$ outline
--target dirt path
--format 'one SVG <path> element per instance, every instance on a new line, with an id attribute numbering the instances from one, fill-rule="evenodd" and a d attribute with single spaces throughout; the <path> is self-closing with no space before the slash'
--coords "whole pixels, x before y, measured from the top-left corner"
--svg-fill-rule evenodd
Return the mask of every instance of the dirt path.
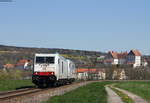
<path id="1" fill-rule="evenodd" d="M 119 96 L 111 89 L 107 86 L 105 86 L 105 88 L 107 92 L 108 96 L 107 101 L 107 103 L 123 103 L 123 102 Z"/>
<path id="2" fill-rule="evenodd" d="M 134 102 L 135 103 L 149 103 L 147 101 L 141 98 L 141 97 L 134 94 L 128 91 L 115 87 L 114 88 L 128 95 Z"/>

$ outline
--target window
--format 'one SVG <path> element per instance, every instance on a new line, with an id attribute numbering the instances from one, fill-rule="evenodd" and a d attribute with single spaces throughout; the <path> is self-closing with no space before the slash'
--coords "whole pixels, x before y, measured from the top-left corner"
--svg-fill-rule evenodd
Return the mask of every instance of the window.
<path id="1" fill-rule="evenodd" d="M 36 57 L 36 63 L 44 63 L 44 57 Z"/>
<path id="2" fill-rule="evenodd" d="M 36 63 L 47 63 L 54 64 L 55 60 L 55 58 L 53 57 L 36 57 Z"/>
<path id="3" fill-rule="evenodd" d="M 62 74 L 63 72 L 63 61 L 62 63 Z"/>
<path id="4" fill-rule="evenodd" d="M 48 63 L 54 64 L 54 57 L 46 57 L 46 58 L 45 62 Z"/>
<path id="5" fill-rule="evenodd" d="M 58 59 L 58 65 L 60 63 L 60 59 Z"/>

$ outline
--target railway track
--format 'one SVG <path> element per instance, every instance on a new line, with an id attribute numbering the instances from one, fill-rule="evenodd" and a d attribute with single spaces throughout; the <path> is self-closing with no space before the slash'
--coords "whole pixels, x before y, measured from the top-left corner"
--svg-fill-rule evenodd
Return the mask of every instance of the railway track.
<path id="1" fill-rule="evenodd" d="M 83 85 L 85 85 L 89 83 L 87 82 L 75 82 L 69 85 L 59 86 L 61 87 L 49 88 L 42 89 L 34 88 L 29 88 L 18 90 L 11 91 L 7 92 L 0 92 L 0 103 L 41 103 L 38 101 L 42 101 L 41 102 L 46 100 L 50 97 L 57 95 L 61 95 L 68 91 L 70 91 Z M 47 99 L 42 99 L 45 98 Z"/>
<path id="2" fill-rule="evenodd" d="M 32 88 L 25 88 L 27 89 L 13 90 L 15 91 L 1 92 L 0 95 L 0 101 L 13 98 L 25 95 L 38 92 L 41 91 L 42 91 L 42 89 Z"/>
<path id="3" fill-rule="evenodd" d="M 43 92 L 48 90 L 49 91 L 53 91 L 57 89 L 66 88 L 72 85 L 79 84 L 82 82 L 77 82 L 79 83 L 76 82 L 70 85 L 65 85 L 60 87 L 52 88 L 41 89 L 33 87 L 34 88 L 29 88 L 16 90 L 5 92 L 0 92 L 0 102 L 1 103 L 1 101 L 3 101 L 15 98 L 19 97 L 24 96 L 35 93 L 35 94 L 38 93 L 42 92 L 43 90 Z"/>
<path id="4" fill-rule="evenodd" d="M 41 92 L 41 91 L 54 90 L 58 88 L 63 88 L 68 86 L 70 85 L 64 85 L 66 86 L 62 86 L 54 88 L 47 88 L 43 89 L 35 88 L 29 88 L 17 90 L 10 91 L 4 92 L 0 92 L 0 102 L 1 103 L 1 101 L 3 101 L 15 98 L 28 95 L 31 94 Z M 75 84 L 74 82 L 73 84 Z"/>

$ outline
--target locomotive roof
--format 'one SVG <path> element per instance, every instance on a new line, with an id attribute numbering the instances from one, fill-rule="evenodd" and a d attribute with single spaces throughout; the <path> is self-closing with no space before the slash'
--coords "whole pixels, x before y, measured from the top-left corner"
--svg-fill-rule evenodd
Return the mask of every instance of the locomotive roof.
<path id="1" fill-rule="evenodd" d="M 45 56 L 55 56 L 53 57 L 57 56 L 66 60 L 67 60 L 67 59 L 57 53 L 55 54 L 43 53 L 36 53 L 35 56 L 42 56 L 40 57 Z"/>
<path id="2" fill-rule="evenodd" d="M 47 53 L 36 53 L 35 56 L 59 56 L 59 57 L 64 59 L 68 61 L 68 62 L 72 62 L 73 63 L 70 59 L 66 59 L 66 58 L 57 53 L 53 54 Z"/>
<path id="3" fill-rule="evenodd" d="M 61 56 L 58 54 L 54 54 L 42 53 L 36 53 L 35 56 Z"/>

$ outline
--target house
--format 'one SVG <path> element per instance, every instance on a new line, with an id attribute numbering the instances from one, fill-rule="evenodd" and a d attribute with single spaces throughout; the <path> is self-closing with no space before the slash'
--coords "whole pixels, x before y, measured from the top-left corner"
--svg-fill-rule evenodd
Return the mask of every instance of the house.
<path id="1" fill-rule="evenodd" d="M 96 71 L 94 71 L 88 74 L 90 75 L 88 76 L 90 80 L 105 80 L 106 78 L 106 73 L 105 69 L 101 69 L 97 68 Z"/>
<path id="2" fill-rule="evenodd" d="M 81 80 L 88 80 L 89 78 L 89 74 L 91 74 L 97 70 L 95 69 L 83 68 L 79 68 L 77 69 L 76 70 L 77 78 Z"/>
<path id="3" fill-rule="evenodd" d="M 88 74 L 87 70 L 82 68 L 83 69 L 79 68 L 81 69 L 76 69 L 77 78 L 81 80 L 87 80 L 88 76 Z"/>
<path id="4" fill-rule="evenodd" d="M 123 53 L 118 53 L 117 57 L 118 55 L 118 64 L 122 65 L 126 64 L 127 60 L 126 57 L 127 59 L 128 52 L 121 52 Z"/>
<path id="5" fill-rule="evenodd" d="M 77 78 L 83 80 L 89 80 L 87 79 L 94 80 L 105 80 L 106 78 L 106 74 L 105 69 L 101 69 L 89 68 L 79 68 L 77 69 L 76 70 Z"/>
<path id="6" fill-rule="evenodd" d="M 7 64 L 3 65 L 3 68 L 6 69 L 11 69 L 15 67 L 15 65 L 13 64 Z"/>
<path id="7" fill-rule="evenodd" d="M 29 60 L 25 59 L 21 59 L 21 61 L 20 59 L 16 65 L 16 68 L 19 69 L 31 69 L 32 67 L 31 63 L 33 63 Z"/>
<path id="8" fill-rule="evenodd" d="M 106 69 L 99 69 L 97 70 L 98 76 L 98 80 L 105 80 L 106 78 Z"/>
<path id="9" fill-rule="evenodd" d="M 125 70 L 123 69 L 115 69 L 113 72 L 112 79 L 117 80 L 126 80 L 127 78 L 126 73 L 125 75 Z"/>
<path id="10" fill-rule="evenodd" d="M 118 53 L 114 51 L 110 51 L 109 53 L 108 51 L 108 55 L 105 61 L 107 65 L 108 64 L 116 65 L 119 64 L 126 64 L 126 58 L 128 54 L 127 52 L 119 53 Z"/>
<path id="11" fill-rule="evenodd" d="M 132 50 L 128 53 L 127 58 L 127 63 L 128 65 L 132 65 L 133 67 L 137 67 L 141 66 L 141 53 L 137 50 Z"/>
<path id="12" fill-rule="evenodd" d="M 134 67 L 145 66 L 149 64 L 145 61 L 147 60 L 142 61 L 142 57 L 141 53 L 137 50 L 131 50 L 129 53 L 127 52 L 118 53 L 113 51 L 108 52 L 108 56 L 105 58 L 104 62 L 105 64 L 118 65 L 118 64 L 121 65 L 130 65 Z"/>
<path id="13" fill-rule="evenodd" d="M 108 55 L 105 60 L 105 64 L 117 65 L 119 61 L 118 58 L 118 53 L 113 51 L 109 51 L 111 52 L 108 52 Z"/>
<path id="14" fill-rule="evenodd" d="M 148 66 L 148 63 L 146 59 L 142 57 L 142 64 L 141 65 L 145 67 Z"/>

